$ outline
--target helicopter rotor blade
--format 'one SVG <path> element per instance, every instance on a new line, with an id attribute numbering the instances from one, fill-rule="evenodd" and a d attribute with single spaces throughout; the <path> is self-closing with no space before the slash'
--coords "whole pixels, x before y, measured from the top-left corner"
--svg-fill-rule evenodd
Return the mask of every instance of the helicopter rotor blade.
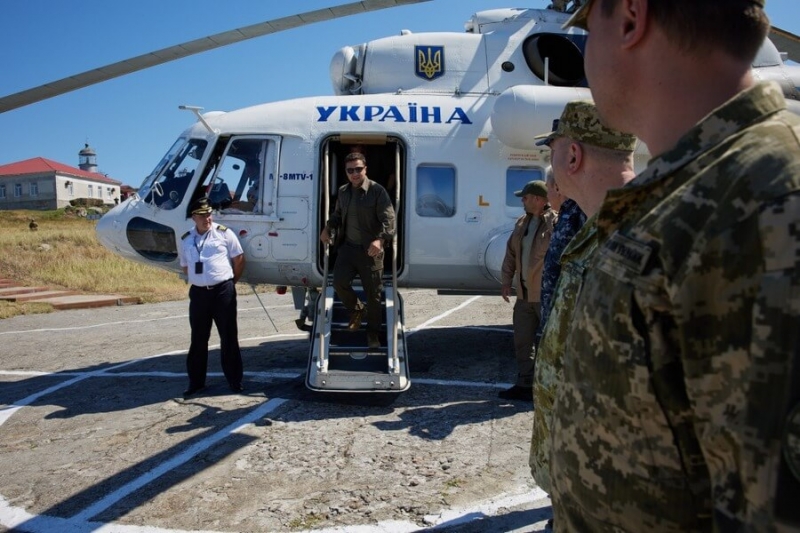
<path id="1" fill-rule="evenodd" d="M 789 59 L 796 62 L 800 62 L 800 37 L 790 32 L 773 26 L 770 30 L 770 38 L 779 51 L 787 53 Z"/>
<path id="2" fill-rule="evenodd" d="M 0 113 L 8 111 L 121 76 L 196 54 L 257 37 L 300 27 L 305 25 L 357 14 L 410 4 L 425 2 L 431 0 L 365 0 L 297 14 L 223 32 L 169 47 L 101 67 L 6 96 L 0 98 Z"/>

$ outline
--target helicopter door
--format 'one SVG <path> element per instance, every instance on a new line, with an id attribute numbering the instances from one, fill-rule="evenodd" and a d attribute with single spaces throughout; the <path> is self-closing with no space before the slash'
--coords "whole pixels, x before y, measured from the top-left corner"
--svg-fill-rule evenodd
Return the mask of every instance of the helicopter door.
<path id="1" fill-rule="evenodd" d="M 400 139 L 382 134 L 343 134 L 328 138 L 322 145 L 320 172 L 319 223 L 319 234 L 335 208 L 339 187 L 348 183 L 344 167 L 344 160 L 350 152 L 360 152 L 366 157 L 367 177 L 383 186 L 389 194 L 395 209 L 396 252 L 391 249 L 391 243 L 387 243 L 384 270 L 385 276 L 392 276 L 395 253 L 397 257 L 396 267 L 396 276 L 402 275 L 403 264 L 404 224 L 405 168 L 404 164 L 405 148 Z M 324 252 L 321 243 L 318 255 L 318 268 L 322 273 Z M 335 261 L 335 250 L 332 250 L 332 261 Z"/>

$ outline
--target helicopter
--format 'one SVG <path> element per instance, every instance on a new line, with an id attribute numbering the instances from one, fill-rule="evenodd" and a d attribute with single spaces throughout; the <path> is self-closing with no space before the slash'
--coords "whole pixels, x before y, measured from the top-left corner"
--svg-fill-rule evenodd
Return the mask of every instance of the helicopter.
<path id="1" fill-rule="evenodd" d="M 206 196 L 215 210 L 214 220 L 234 230 L 243 246 L 248 264 L 242 280 L 252 284 L 270 284 L 291 292 L 299 317 L 296 325 L 311 334 L 306 384 L 311 390 L 347 392 L 404 392 L 410 385 L 401 288 L 427 288 L 465 293 L 498 293 L 506 241 L 522 209 L 515 193 L 531 180 L 544 180 L 549 168 L 549 150 L 535 146 L 533 135 L 550 131 L 567 101 L 592 98 L 582 64 L 587 34 L 581 30 L 561 27 L 582 2 L 559 0 L 546 9 L 510 8 L 476 12 L 466 23 L 464 32 L 413 33 L 405 30 L 396 35 L 344 47 L 334 53 L 328 68 L 334 94 L 266 103 L 229 112 L 209 111 L 188 104 L 179 107 L 195 115 L 196 122 L 180 134 L 134 195 L 112 209 L 97 224 L 98 239 L 115 254 L 180 274 L 177 250 L 182 233 L 191 225 L 189 207 L 196 199 Z M 366 156 L 369 177 L 388 189 L 397 214 L 396 233 L 388 251 L 384 276 L 384 324 L 380 350 L 363 348 L 365 331 L 347 332 L 344 311 L 332 288 L 330 274 L 337 254 L 318 239 L 334 207 L 338 188 L 347 182 L 343 159 L 354 150 Z M 234 30 L 153 53 L 0 99 L 0 112 L 119 75 L 244 38 L 334 17 L 424 0 L 366 0 Z M 797 36 L 775 30 L 771 35 L 787 52 L 781 52 L 768 37 L 752 65 L 756 79 L 778 81 L 792 110 L 800 115 L 800 68 L 786 62 L 800 57 Z M 650 154 L 641 142 L 634 153 L 637 171 L 643 168 Z"/>

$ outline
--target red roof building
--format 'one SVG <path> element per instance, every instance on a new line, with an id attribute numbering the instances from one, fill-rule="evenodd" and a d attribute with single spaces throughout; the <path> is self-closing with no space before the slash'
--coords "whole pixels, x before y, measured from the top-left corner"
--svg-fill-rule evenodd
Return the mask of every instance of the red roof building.
<path id="1" fill-rule="evenodd" d="M 17 209 L 50 210 L 65 207 L 78 198 L 92 198 L 101 199 L 105 205 L 113 205 L 119 201 L 122 182 L 112 179 L 101 173 L 86 171 L 47 159 L 38 157 L 0 166 L 0 209 L 6 210 Z"/>

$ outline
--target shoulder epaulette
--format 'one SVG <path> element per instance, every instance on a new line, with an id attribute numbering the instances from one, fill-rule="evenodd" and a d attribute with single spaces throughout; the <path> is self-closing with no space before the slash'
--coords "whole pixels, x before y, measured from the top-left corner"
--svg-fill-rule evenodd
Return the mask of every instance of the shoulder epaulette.
<path id="1" fill-rule="evenodd" d="M 218 224 L 217 226 L 218 230 L 224 232 L 228 229 L 227 226 L 221 225 L 223 224 Z"/>
<path id="2" fill-rule="evenodd" d="M 181 240 L 186 239 L 184 238 L 188 237 L 191 232 L 192 231 L 187 231 L 181 236 Z"/>

